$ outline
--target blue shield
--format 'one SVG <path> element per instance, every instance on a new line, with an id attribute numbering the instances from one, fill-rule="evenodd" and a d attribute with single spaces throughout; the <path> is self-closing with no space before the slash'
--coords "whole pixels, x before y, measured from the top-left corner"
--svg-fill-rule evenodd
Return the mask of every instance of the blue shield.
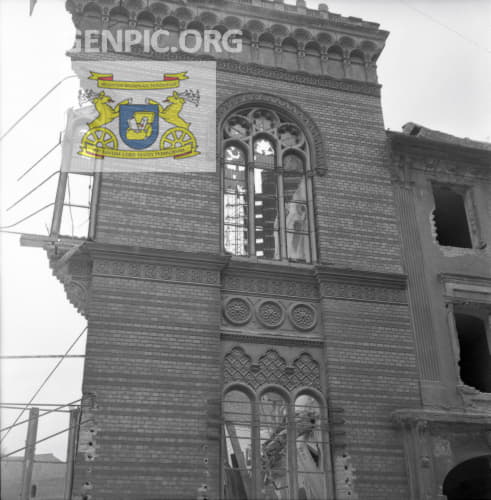
<path id="1" fill-rule="evenodd" d="M 142 150 L 150 147 L 154 143 L 158 136 L 159 132 L 159 110 L 157 105 L 121 105 L 119 115 L 119 129 L 121 138 L 126 145 L 135 150 Z"/>

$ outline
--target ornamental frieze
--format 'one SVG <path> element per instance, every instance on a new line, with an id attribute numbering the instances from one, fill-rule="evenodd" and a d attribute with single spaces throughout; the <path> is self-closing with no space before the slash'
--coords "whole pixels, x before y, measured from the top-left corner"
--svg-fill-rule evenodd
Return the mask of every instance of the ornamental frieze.
<path id="1" fill-rule="evenodd" d="M 261 299 L 249 297 L 233 296 L 228 296 L 223 299 L 222 310 L 224 324 L 233 327 L 237 327 L 255 330 L 280 330 L 281 332 L 292 331 L 308 332 L 314 330 L 319 323 L 318 319 L 319 315 L 316 308 L 311 304 L 300 302 L 271 299 Z"/>
<path id="2" fill-rule="evenodd" d="M 223 280 L 223 291 L 233 291 L 249 293 L 256 295 L 294 297 L 299 297 L 307 299 L 316 299 L 320 296 L 315 282 L 301 281 L 296 281 L 281 279 L 248 278 L 240 276 L 225 276 Z"/>
<path id="3" fill-rule="evenodd" d="M 166 281 L 173 282 L 193 284 L 199 284 L 211 286 L 219 286 L 219 272 L 179 266 L 140 263 L 136 262 L 114 261 L 102 259 L 94 261 L 93 275 L 103 276 L 166 282 Z"/>
<path id="4" fill-rule="evenodd" d="M 365 286 L 354 284 L 350 284 L 335 282 L 330 283 L 323 283 L 321 287 L 321 296 L 324 298 L 330 298 L 371 302 L 386 303 L 392 303 L 406 305 L 408 300 L 405 289 L 388 288 L 380 286 Z"/>

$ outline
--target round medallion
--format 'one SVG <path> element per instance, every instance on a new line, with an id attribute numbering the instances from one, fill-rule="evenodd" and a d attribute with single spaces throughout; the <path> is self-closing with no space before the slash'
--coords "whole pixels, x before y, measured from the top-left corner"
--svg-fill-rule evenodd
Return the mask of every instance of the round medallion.
<path id="1" fill-rule="evenodd" d="M 269 300 L 267 300 L 260 303 L 257 309 L 256 314 L 257 318 L 261 324 L 269 328 L 275 328 L 281 325 L 284 319 L 284 313 L 283 309 L 279 303 Z"/>
<path id="2" fill-rule="evenodd" d="M 251 318 L 252 314 L 252 310 L 250 305 L 245 299 L 238 297 L 232 297 L 225 302 L 223 311 L 226 318 L 230 323 L 237 325 L 243 325 L 249 322 Z"/>
<path id="3" fill-rule="evenodd" d="M 290 319 L 294 326 L 301 330 L 307 331 L 315 327 L 317 321 L 317 317 L 315 309 L 311 305 L 301 303 L 293 306 L 290 311 Z"/>

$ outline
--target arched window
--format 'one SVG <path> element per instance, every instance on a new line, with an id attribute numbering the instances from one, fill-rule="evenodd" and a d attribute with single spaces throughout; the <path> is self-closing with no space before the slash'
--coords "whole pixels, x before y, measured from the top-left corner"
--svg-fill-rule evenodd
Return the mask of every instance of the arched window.
<path id="1" fill-rule="evenodd" d="M 296 398 L 294 409 L 295 413 L 296 457 L 297 473 L 298 495 L 298 499 L 323 500 L 326 496 L 326 479 L 325 475 L 326 465 L 326 460 L 322 426 L 322 409 L 318 401 L 312 396 L 308 394 L 301 394 Z"/>
<path id="2" fill-rule="evenodd" d="M 252 408 L 249 396 L 239 390 L 232 390 L 225 395 L 223 407 L 224 433 L 225 440 L 224 451 L 224 470 L 225 474 L 224 481 L 225 489 L 224 494 L 226 499 L 231 498 L 252 498 L 253 481 L 252 430 Z"/>
<path id="3" fill-rule="evenodd" d="M 222 128 L 222 143 L 224 186 L 223 193 L 223 244 L 226 253 L 238 256 L 254 256 L 259 258 L 310 263 L 316 261 L 312 194 L 311 161 L 308 141 L 300 127 L 290 118 L 271 109 L 258 107 L 247 107 L 235 111 L 225 121 Z"/>
<path id="4" fill-rule="evenodd" d="M 332 490 L 329 486 L 330 463 L 326 430 L 327 412 L 320 396 L 314 396 L 310 390 L 297 392 L 295 397 L 291 399 L 287 393 L 276 388 L 268 388 L 252 395 L 240 388 L 234 387 L 226 393 L 223 402 L 224 439 L 223 444 L 224 483 L 223 500 L 237 499 L 252 500 L 324 500 L 332 496 Z"/>

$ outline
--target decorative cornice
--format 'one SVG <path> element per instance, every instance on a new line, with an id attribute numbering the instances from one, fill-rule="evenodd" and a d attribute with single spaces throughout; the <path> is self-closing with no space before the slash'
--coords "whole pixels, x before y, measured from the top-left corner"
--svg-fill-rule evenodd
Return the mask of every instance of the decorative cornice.
<path id="1" fill-rule="evenodd" d="M 391 148 L 396 152 L 411 156 L 415 158 L 426 158 L 429 156 L 439 160 L 445 160 L 453 164 L 466 163 L 471 164 L 475 167 L 489 171 L 491 163 L 491 150 L 478 147 L 472 144 L 466 145 L 431 139 L 420 137 L 411 136 L 404 133 L 387 131 L 387 135 Z M 441 162 L 437 161 L 425 164 L 434 168 L 439 167 Z"/>
<path id="2" fill-rule="evenodd" d="M 256 63 L 243 63 L 230 59 L 228 60 L 217 60 L 217 69 L 223 71 L 252 76 L 257 77 L 262 77 L 274 80 L 286 81 L 297 84 L 324 88 L 341 91 L 379 97 L 381 93 L 381 84 L 364 82 L 347 79 L 339 79 L 325 75 L 320 75 L 310 74 L 306 72 L 286 70 L 285 68 L 264 66 Z"/>
<path id="3" fill-rule="evenodd" d="M 87 242 L 84 249 L 94 261 L 93 275 L 150 281 L 166 282 L 191 285 L 202 285 L 214 287 L 220 287 L 220 272 L 228 261 L 229 257 L 217 255 L 183 252 L 92 242 Z"/>
<path id="4" fill-rule="evenodd" d="M 469 302 L 474 304 L 485 305 L 489 308 L 491 305 L 491 278 L 487 278 L 479 276 L 451 274 L 442 273 L 438 275 L 438 279 L 442 283 L 447 300 L 454 303 Z"/>
<path id="5" fill-rule="evenodd" d="M 61 282 L 64 287 L 66 295 L 69 301 L 81 315 L 87 317 L 87 305 L 92 273 L 92 262 L 85 256 L 80 253 L 81 244 L 80 243 L 67 250 L 66 247 L 62 250 L 54 246 L 47 247 L 47 252 L 51 269 L 54 276 Z"/>
<path id="6" fill-rule="evenodd" d="M 487 287 L 491 291 L 491 276 L 487 277 L 472 275 L 461 274 L 443 273 L 438 274 L 438 279 L 444 284 L 448 283 L 457 284 L 473 285 L 478 286 Z"/>
<path id="7" fill-rule="evenodd" d="M 208 55 L 197 56 L 178 51 L 172 54 L 147 53 L 139 52 L 128 54 L 108 52 L 108 53 L 117 55 L 118 59 L 135 60 L 146 59 L 168 61 L 201 61 L 205 60 L 216 61 L 218 71 L 264 78 L 277 81 L 285 81 L 296 84 L 323 88 L 352 93 L 367 95 L 380 98 L 381 92 L 381 84 L 359 81 L 346 78 L 340 79 L 327 75 L 312 74 L 304 71 L 289 70 L 279 67 L 265 66 L 254 62 L 246 63 L 231 59 L 218 59 Z M 101 54 L 67 52 L 68 56 L 75 61 L 101 60 Z"/>
<path id="8" fill-rule="evenodd" d="M 85 252 L 95 259 L 103 259 L 115 261 L 124 261 L 141 264 L 182 266 L 188 268 L 195 268 L 203 270 L 216 271 L 221 271 L 228 262 L 231 257 L 214 254 L 184 252 L 171 250 L 147 248 L 135 246 L 119 245 L 95 242 L 87 242 L 83 247 Z"/>
<path id="9" fill-rule="evenodd" d="M 456 424 L 460 424 L 491 427 L 491 414 L 488 412 L 473 412 L 447 411 L 442 412 L 438 411 L 417 409 L 401 409 L 392 413 L 392 418 L 394 422 L 400 425 L 410 425 L 412 426 L 434 424 L 447 424 L 453 426 Z"/>
<path id="10" fill-rule="evenodd" d="M 374 272 L 349 268 L 342 268 L 319 265 L 315 269 L 315 273 L 321 283 L 328 282 L 333 283 L 354 284 L 364 286 L 375 286 L 394 289 L 406 290 L 407 276 L 403 274 Z"/>
<path id="11" fill-rule="evenodd" d="M 234 293 L 240 292 L 241 295 L 249 295 L 282 298 L 300 298 L 317 301 L 319 297 L 318 286 L 313 274 L 313 267 L 300 265 L 296 267 L 292 265 L 238 261 L 231 259 L 224 271 L 222 276 L 222 287 L 223 291 Z"/>
<path id="12" fill-rule="evenodd" d="M 338 268 L 334 268 L 326 266 L 316 266 L 316 275 L 320 284 L 321 296 L 324 298 L 332 298 L 336 299 L 404 305 L 407 304 L 406 285 L 407 276 L 403 274 L 384 273 Z"/>
<path id="13" fill-rule="evenodd" d="M 263 260 L 255 260 L 252 258 L 231 257 L 224 269 L 225 273 L 229 273 L 235 276 L 240 276 L 259 279 L 265 279 L 269 278 L 273 275 L 278 278 L 283 279 L 299 281 L 306 281 L 311 282 L 314 278 L 314 266 L 306 264 L 289 263 Z"/>
<path id="14" fill-rule="evenodd" d="M 270 32 L 275 28 L 276 33 L 296 39 L 299 43 L 318 38 L 318 29 L 323 34 L 330 32 L 335 43 L 350 35 L 353 48 L 366 50 L 370 53 L 380 54 L 389 33 L 380 29 L 380 24 L 353 17 L 346 17 L 339 14 L 329 12 L 325 6 L 321 6 L 316 10 L 300 5 L 290 5 L 275 1 L 252 0 L 248 2 L 238 1 L 199 1 L 187 2 L 184 7 L 181 1 L 154 2 L 150 4 L 141 0 L 100 0 L 96 3 L 92 0 L 67 0 L 67 10 L 72 14 L 74 23 L 79 28 L 83 28 L 83 19 L 88 3 L 92 22 L 97 17 L 103 22 L 108 20 L 114 10 L 118 12 L 120 22 L 124 22 L 126 13 L 126 23 L 135 25 L 139 19 L 147 19 L 147 25 L 159 26 L 166 17 L 172 17 L 178 21 L 180 27 L 186 27 L 191 23 L 198 23 L 207 29 L 218 25 L 250 31 L 258 35 Z M 367 45 L 368 40 L 372 42 L 372 46 Z"/>

